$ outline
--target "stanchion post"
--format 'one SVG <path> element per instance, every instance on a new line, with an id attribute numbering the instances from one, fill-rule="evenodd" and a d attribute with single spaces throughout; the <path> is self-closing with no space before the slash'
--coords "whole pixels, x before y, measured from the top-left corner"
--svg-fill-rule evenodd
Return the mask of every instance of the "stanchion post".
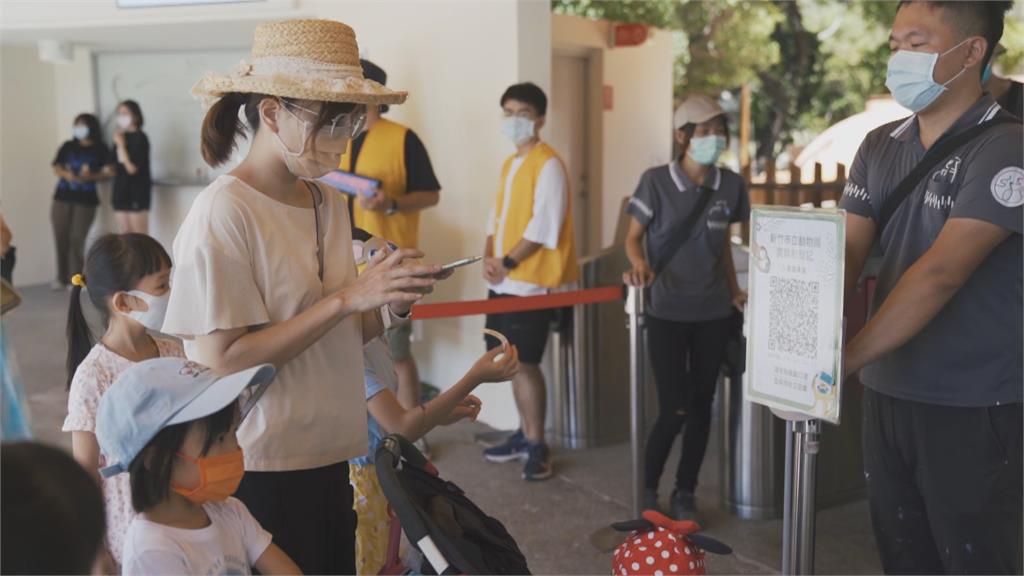
<path id="1" fill-rule="evenodd" d="M 644 474 L 644 434 L 645 385 L 646 377 L 645 370 L 646 356 L 644 332 L 644 288 L 629 286 L 627 294 L 627 312 L 629 316 L 630 348 L 630 398 L 631 418 L 630 422 L 631 440 L 632 486 L 632 512 L 634 518 L 640 518 L 643 508 Z"/>
<path id="2" fill-rule="evenodd" d="M 816 460 L 819 447 L 821 421 L 813 420 L 791 421 L 787 424 L 785 493 L 782 573 L 788 575 L 805 575 L 814 573 L 816 493 Z"/>

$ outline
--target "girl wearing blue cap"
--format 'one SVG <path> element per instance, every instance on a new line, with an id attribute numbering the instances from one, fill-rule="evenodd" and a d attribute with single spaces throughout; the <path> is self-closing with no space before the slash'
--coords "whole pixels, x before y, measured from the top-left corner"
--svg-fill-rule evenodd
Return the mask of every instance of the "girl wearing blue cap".
<path id="1" fill-rule="evenodd" d="M 123 574 L 251 574 L 253 566 L 262 574 L 298 574 L 300 568 L 276 545 L 240 500 L 231 497 L 245 474 L 242 452 L 235 435 L 239 425 L 274 376 L 274 369 L 267 364 L 219 378 L 204 366 L 182 359 L 157 359 L 134 365 L 125 372 L 101 400 L 96 429 L 97 437 L 109 464 L 101 472 L 105 478 L 130 472 L 132 506 L 139 515 L 132 521 L 124 541 Z"/>

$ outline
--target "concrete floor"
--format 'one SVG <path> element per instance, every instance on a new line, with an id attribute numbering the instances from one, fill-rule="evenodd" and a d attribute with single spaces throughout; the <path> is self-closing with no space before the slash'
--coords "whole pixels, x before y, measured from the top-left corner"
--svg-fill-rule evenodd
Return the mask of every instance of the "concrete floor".
<path id="1" fill-rule="evenodd" d="M 444 477 L 460 485 L 482 509 L 501 520 L 520 544 L 534 574 L 609 574 L 610 554 L 597 551 L 589 542 L 588 535 L 611 522 L 627 519 L 630 481 L 628 445 L 622 444 L 581 451 L 555 451 L 556 477 L 544 483 L 528 484 L 520 479 L 520 464 L 490 464 L 483 461 L 474 436 L 489 429 L 480 424 L 461 424 L 430 434 L 435 461 Z M 70 449 L 70 436 L 59 431 L 66 412 L 64 361 L 66 350 L 63 334 L 67 294 L 39 287 L 23 290 L 24 305 L 4 318 L 5 329 L 16 353 L 31 408 L 36 439 Z M 707 532 L 735 548 L 733 556 L 708 556 L 709 574 L 772 574 L 781 571 L 782 521 L 746 521 L 734 517 L 719 507 L 717 445 L 713 435 L 698 487 L 699 504 L 707 521 Z M 816 568 L 819 574 L 878 574 L 881 570 L 870 527 L 867 505 L 863 501 L 820 511 L 817 516 Z M 669 493 L 667 473 L 663 493 Z M 670 461 L 666 470 L 673 470 L 675 463 Z"/>

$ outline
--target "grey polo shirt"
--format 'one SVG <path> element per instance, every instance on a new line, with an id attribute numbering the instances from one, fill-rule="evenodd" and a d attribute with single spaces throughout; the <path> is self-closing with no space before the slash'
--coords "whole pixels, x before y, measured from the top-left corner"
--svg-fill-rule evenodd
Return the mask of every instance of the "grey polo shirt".
<path id="1" fill-rule="evenodd" d="M 1022 370 L 1024 359 L 1024 325 L 1022 303 L 1022 206 L 1024 202 L 1024 132 L 1019 124 L 1001 124 L 974 139 L 932 170 L 903 202 L 879 237 L 882 259 L 871 314 L 875 313 L 907 269 L 930 248 L 947 220 L 959 218 L 987 221 L 1012 232 L 979 266 L 949 302 L 911 341 L 862 370 L 863 383 L 879 392 L 903 399 L 948 406 L 981 407 L 1024 401 Z M 886 198 L 926 153 L 919 138 L 916 116 L 877 128 L 866 137 L 855 158 L 840 206 L 850 212 L 877 221 Z M 1005 112 L 986 94 L 951 127 L 946 136 L 962 131 Z"/>
<path id="2" fill-rule="evenodd" d="M 749 218 L 749 198 L 745 184 L 739 175 L 726 169 L 714 167 L 707 173 L 706 182 L 714 191 L 701 217 L 687 239 L 657 277 L 652 287 L 648 312 L 659 319 L 693 322 L 727 318 L 731 313 L 731 295 L 726 276 L 724 250 L 728 249 L 728 225 Z M 699 188 L 682 170 L 677 160 L 667 165 L 650 169 L 644 173 L 626 211 L 646 227 L 646 253 L 652 267 L 664 254 L 676 228 L 684 222 L 695 208 L 700 195 Z"/>

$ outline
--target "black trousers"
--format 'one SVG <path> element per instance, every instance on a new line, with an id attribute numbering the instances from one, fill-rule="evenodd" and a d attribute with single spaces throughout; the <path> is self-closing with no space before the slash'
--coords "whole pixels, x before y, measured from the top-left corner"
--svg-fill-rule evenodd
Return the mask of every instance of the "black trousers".
<path id="1" fill-rule="evenodd" d="M 355 574 L 355 535 L 357 519 L 353 506 L 353 491 L 349 482 L 348 463 L 344 462 L 314 469 L 279 472 L 246 472 L 235 496 L 243 502 L 263 528 L 272 534 L 274 542 L 295 561 L 304 574 Z"/>
<path id="2" fill-rule="evenodd" d="M 1021 403 L 982 408 L 949 407 L 902 400 L 864 388 L 864 463 L 873 527 L 884 570 L 892 574 L 1020 574 L 1022 570 L 1022 518 L 1024 471 L 1022 444 L 1024 410 Z"/>
<path id="3" fill-rule="evenodd" d="M 674 440 L 684 426 L 681 457 L 676 473 L 676 489 L 692 492 L 696 486 L 700 467 L 705 455 L 711 424 L 711 409 L 720 370 L 732 331 L 731 318 L 701 322 L 677 322 L 647 316 L 647 341 L 658 392 L 659 414 L 648 438 L 645 460 L 645 488 L 656 489 Z"/>

